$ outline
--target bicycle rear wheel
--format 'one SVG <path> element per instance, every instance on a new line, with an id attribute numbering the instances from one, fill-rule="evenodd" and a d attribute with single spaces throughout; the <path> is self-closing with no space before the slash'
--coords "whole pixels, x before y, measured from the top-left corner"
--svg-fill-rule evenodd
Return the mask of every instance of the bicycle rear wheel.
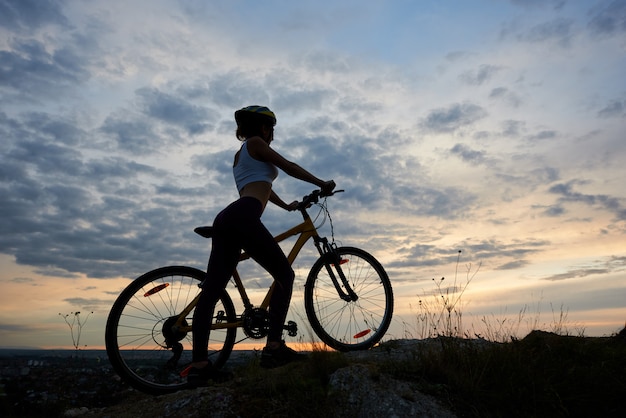
<path id="1" fill-rule="evenodd" d="M 192 338 L 190 332 L 173 328 L 177 317 L 189 304 L 201 290 L 198 286 L 205 276 L 204 272 L 194 268 L 178 266 L 170 266 L 151 271 L 134 280 L 118 297 L 109 314 L 106 326 L 105 339 L 107 354 L 114 369 L 124 381 L 139 390 L 153 394 L 163 394 L 186 388 L 186 378 L 183 372 L 191 361 Z M 209 356 L 215 367 L 220 368 L 227 360 L 232 350 L 236 336 L 236 328 L 223 328 L 211 331 L 209 343 Z M 233 304 L 225 290 L 215 308 L 213 322 L 236 322 L 236 316 Z M 193 309 L 186 317 L 183 325 L 190 325 L 193 314 Z"/>
<path id="2" fill-rule="evenodd" d="M 393 310 L 393 294 L 390 281 L 382 265 L 370 254 L 360 249 L 351 247 L 340 247 L 335 250 L 341 260 L 338 266 L 331 262 L 329 256 L 324 256 L 317 260 L 309 273 L 305 287 L 305 309 L 312 328 L 322 341 L 332 348 L 341 351 L 348 351 L 369 349 L 383 337 L 391 322 Z M 347 301 L 341 298 L 328 270 L 331 269 L 343 292 L 347 292 L 339 277 L 338 268 L 340 268 L 358 299 L 354 301 Z"/>

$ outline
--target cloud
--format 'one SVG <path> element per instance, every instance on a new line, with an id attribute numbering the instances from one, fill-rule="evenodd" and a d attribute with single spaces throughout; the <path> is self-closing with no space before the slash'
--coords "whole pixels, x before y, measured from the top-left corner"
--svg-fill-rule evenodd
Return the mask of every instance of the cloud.
<path id="1" fill-rule="evenodd" d="M 473 259 L 510 258 L 517 260 L 523 259 L 528 256 L 544 250 L 551 243 L 546 240 L 538 240 L 529 238 L 527 239 L 516 239 L 509 243 L 503 242 L 497 239 L 487 239 L 476 242 L 469 240 L 464 241 L 458 244 L 458 248 L 462 248 L 463 252 L 471 254 Z"/>
<path id="2" fill-rule="evenodd" d="M 83 309 L 90 309 L 94 307 L 101 306 L 111 306 L 113 301 L 110 299 L 85 298 L 76 297 L 68 298 L 62 300 L 68 303 L 73 306 L 77 306 Z M 88 312 L 82 312 L 87 316 Z"/>
<path id="3" fill-rule="evenodd" d="M 103 149 L 114 147 L 121 151 L 131 152 L 136 155 L 146 155 L 154 153 L 168 146 L 194 143 L 193 137 L 204 135 L 215 130 L 220 119 L 218 114 L 209 107 L 195 104 L 194 100 L 204 101 L 206 92 L 201 89 L 194 91 L 192 87 L 183 86 L 175 91 L 166 92 L 155 88 L 143 87 L 135 91 L 135 101 L 125 109 L 118 110 L 108 115 L 98 130 L 106 135 L 93 142 L 93 145 Z"/>
<path id="4" fill-rule="evenodd" d="M 557 138 L 558 134 L 556 131 L 552 130 L 543 130 L 534 134 L 526 136 L 526 139 L 533 142 L 538 141 L 550 140 L 553 139 Z"/>
<path id="5" fill-rule="evenodd" d="M 47 25 L 55 25 L 68 26 L 68 21 L 62 12 L 60 2 L 53 0 L 2 0 L 0 3 L 0 27 L 8 28 L 13 31 L 23 32 L 27 32 L 39 27 Z"/>
<path id="6" fill-rule="evenodd" d="M 400 260 L 390 263 L 390 267 L 396 268 L 438 266 L 448 265 L 457 261 L 459 257 L 459 250 L 464 256 L 478 263 L 489 261 L 499 263 L 498 270 L 506 270 L 518 268 L 529 264 L 527 257 L 543 251 L 550 246 L 550 242 L 543 240 L 516 240 L 506 243 L 497 239 L 486 239 L 477 241 L 467 240 L 461 241 L 452 246 L 443 247 L 433 244 L 419 244 L 400 249 L 400 253 L 404 255 Z"/>
<path id="7" fill-rule="evenodd" d="M 271 105 L 270 97 L 268 93 L 269 89 L 264 86 L 265 76 L 246 72 L 239 69 L 232 69 L 225 72 L 221 72 L 212 75 L 210 79 L 205 81 L 208 85 L 208 89 L 206 89 L 206 98 L 212 102 L 217 106 L 232 109 L 238 109 L 250 104 Z"/>
<path id="8" fill-rule="evenodd" d="M 45 329 L 45 326 L 40 326 L 34 325 L 34 326 L 21 323 L 20 324 L 12 323 L 4 323 L 0 322 L 0 333 L 7 333 L 16 334 L 20 333 L 22 334 L 26 334 L 34 332 L 40 332 Z M 3 337 L 3 341 L 6 341 Z"/>
<path id="9" fill-rule="evenodd" d="M 153 153 L 157 151 L 159 146 L 163 141 L 157 133 L 153 124 L 148 120 L 144 118 L 132 117 L 127 113 L 122 112 L 110 116 L 105 120 L 100 129 L 102 133 L 106 134 L 112 139 L 119 150 L 128 152 L 137 155 L 144 155 Z"/>
<path id="10" fill-rule="evenodd" d="M 307 53 L 302 57 L 300 65 L 314 69 L 318 72 L 324 74 L 328 73 L 333 74 L 344 74 L 352 70 L 350 62 L 347 59 L 347 57 L 328 51 L 315 50 Z"/>
<path id="11" fill-rule="evenodd" d="M 463 144 L 455 144 L 453 148 L 450 151 L 451 153 L 459 156 L 463 161 L 477 165 L 486 162 L 485 151 L 476 151 Z"/>
<path id="12" fill-rule="evenodd" d="M 526 123 L 522 121 L 516 120 L 506 120 L 502 122 L 503 130 L 502 135 L 506 137 L 512 137 L 516 138 L 521 136 L 525 130 Z"/>
<path id="13" fill-rule="evenodd" d="M 191 212 L 197 205 L 198 189 L 180 187 L 177 196 L 191 206 L 173 204 L 168 207 L 158 200 L 175 189 L 172 177 L 168 188 L 158 184 L 166 171 L 131 160 L 124 155 L 85 156 L 88 133 L 68 128 L 70 123 L 61 119 L 54 124 L 52 115 L 40 113 L 28 113 L 16 118 L 0 117 L 0 131 L 4 132 L 7 140 L 1 145 L 2 153 L 0 171 L 0 252 L 14 255 L 18 263 L 34 266 L 37 272 L 58 277 L 76 277 L 79 273 L 93 277 L 114 277 L 137 273 L 145 269 L 148 259 L 163 260 L 169 257 L 187 260 L 194 253 L 200 261 L 205 257 L 201 250 L 193 248 L 170 248 L 158 244 L 159 236 L 182 240 L 186 230 L 190 235 L 193 223 Z M 164 219 L 176 219 L 179 224 L 165 223 Z M 75 144 L 83 145 L 82 152 L 75 149 Z M 177 230 L 180 224 L 188 225 L 184 230 Z"/>
<path id="14" fill-rule="evenodd" d="M 500 66 L 483 64 L 476 70 L 470 70 L 463 73 L 459 76 L 460 80 L 470 85 L 478 86 L 492 79 L 494 75 L 501 71 L 503 67 Z"/>
<path id="15" fill-rule="evenodd" d="M 300 89 L 289 91 L 284 91 L 280 93 L 273 98 L 272 102 L 277 110 L 288 109 L 299 109 L 300 111 L 313 110 L 319 110 L 323 109 L 325 104 L 328 103 L 337 96 L 335 92 L 327 88 L 298 88 Z"/>
<path id="16" fill-rule="evenodd" d="M 504 102 L 515 108 L 519 107 L 522 103 L 522 101 L 518 94 L 505 87 L 497 87 L 492 89 L 489 95 L 489 99 L 499 100 Z"/>
<path id="17" fill-rule="evenodd" d="M 581 203 L 590 206 L 598 206 L 613 213 L 616 216 L 617 220 L 626 220 L 626 210 L 623 206 L 620 198 L 604 194 L 587 194 L 574 191 L 574 186 L 582 183 L 579 181 L 573 180 L 567 183 L 560 183 L 550 187 L 549 192 L 561 196 L 558 201 L 561 203 Z"/>
<path id="18" fill-rule="evenodd" d="M 545 216 L 552 217 L 559 217 L 568 211 L 562 206 L 560 205 L 552 205 L 545 208 L 544 206 L 545 209 L 543 213 Z"/>
<path id="19" fill-rule="evenodd" d="M 405 268 L 419 266 L 425 267 L 446 265 L 455 262 L 458 257 L 458 249 L 452 248 L 442 248 L 433 244 L 416 244 L 406 248 L 401 248 L 397 251 L 403 256 L 392 262 L 386 264 L 386 268 L 394 269 L 395 268 Z"/>
<path id="20" fill-rule="evenodd" d="M 176 141 L 178 145 L 188 143 L 196 122 L 208 120 L 216 127 L 220 119 L 205 106 L 195 106 L 194 100 L 212 97 L 208 91 L 201 90 L 194 96 L 192 86 L 197 85 L 193 80 L 188 84 L 168 89 L 142 88 L 137 90 L 133 101 L 123 108 L 113 109 L 100 126 L 92 130 L 84 130 L 80 121 L 43 112 L 22 114 L 15 117 L 0 114 L 0 129 L 10 141 L 2 144 L 5 161 L 0 167 L 1 188 L 0 211 L 4 216 L 0 223 L 4 233 L 0 238 L 0 250 L 15 256 L 18 263 L 34 266 L 37 272 L 58 277 L 76 277 L 82 274 L 95 278 L 135 275 L 151 267 L 155 261 L 195 260 L 203 265 L 208 249 L 203 245 L 198 247 L 192 232 L 193 227 L 210 221 L 214 212 L 236 196 L 232 189 L 232 149 L 190 156 L 189 164 L 212 188 L 194 182 L 194 187 L 172 171 L 136 161 L 145 160 Z M 381 194 L 389 195 L 398 211 L 416 211 L 435 216 L 454 216 L 470 197 L 452 188 L 442 188 L 423 185 L 416 189 L 406 179 L 421 166 L 415 158 L 384 156 L 384 144 L 407 142 L 405 138 L 391 130 L 372 131 L 369 136 L 352 138 L 350 145 L 343 138 L 350 125 L 335 120 L 307 118 L 306 125 L 314 132 L 327 132 L 316 138 L 303 139 L 297 135 L 276 144 L 290 155 L 308 155 L 304 165 L 314 173 L 345 179 L 343 186 L 348 190 L 346 203 L 381 209 L 385 207 Z M 287 191 L 287 196 L 310 191 L 308 186 L 286 182 L 276 187 Z M 284 227 L 285 217 L 268 210 L 268 224 L 277 229 Z M 397 178 L 397 190 L 390 193 L 387 183 L 390 178 Z"/>
<path id="21" fill-rule="evenodd" d="M 516 0 L 484 17 L 473 8 L 381 6 L 382 17 L 365 8 L 354 14 L 341 5 L 342 13 L 303 22 L 290 18 L 333 5 L 263 3 L 243 12 L 231 4 L 217 8 L 213 2 L 143 2 L 51 2 L 0 1 L 0 22 L 5 39 L 0 48 L 0 94 L 4 102 L 0 117 L 0 252 L 43 274 L 69 278 L 132 277 L 163 264 L 179 263 L 204 268 L 211 243 L 193 234 L 193 226 L 210 223 L 220 209 L 237 197 L 232 178 L 232 159 L 238 145 L 234 137 L 233 110 L 248 104 L 267 104 L 279 113 L 274 148 L 321 178 L 334 178 L 345 193 L 329 200 L 337 241 L 371 250 L 404 280 L 456 262 L 459 248 L 473 262 L 481 262 L 503 279 L 520 277 L 515 271 L 545 260 L 554 268 L 569 248 L 584 248 L 580 241 L 559 242 L 553 228 L 587 228 L 600 234 L 604 246 L 588 246 L 598 252 L 624 228 L 589 209 L 575 219 L 569 217 L 574 205 L 584 205 L 624 220 L 624 197 L 618 183 L 623 167 L 613 164 L 623 155 L 619 132 L 626 105 L 620 92 L 597 99 L 612 86 L 622 85 L 614 66 L 589 66 L 620 55 L 618 37 L 623 33 L 620 2 L 600 2 L 593 8 L 558 1 Z M 273 187 L 286 200 L 298 198 L 314 187 L 282 174 Z M 269 206 L 263 217 L 270 230 L 278 232 L 298 221 L 298 216 Z M 113 292 L 94 300 L 69 298 L 64 302 L 99 306 Z M 571 181 L 573 169 L 580 173 L 583 166 L 587 183 Z M 600 106 L 585 114 L 579 106 L 600 101 Z M 498 29 L 506 25 L 511 35 L 496 40 Z M 312 251 L 301 260 L 304 266 L 315 257 Z M 575 271 L 582 267 L 567 267 L 555 273 Z M 603 265 L 592 265 L 588 271 L 602 271 Z M 246 19 L 262 12 L 263 19 Z M 602 167 L 587 162 L 607 161 Z"/>
<path id="22" fill-rule="evenodd" d="M 621 272 L 625 270 L 626 262 L 626 257 L 616 256 L 612 256 L 604 259 L 594 261 L 588 265 L 572 268 L 566 272 L 544 277 L 543 280 L 552 281 L 559 281 L 580 278 L 617 272 Z"/>
<path id="23" fill-rule="evenodd" d="M 71 47 L 65 46 L 49 52 L 47 45 L 35 39 L 23 39 L 13 38 L 10 42 L 11 50 L 0 50 L 0 91 L 6 91 L 12 101 L 37 101 L 44 98 L 51 98 L 57 96 L 68 89 L 72 89 L 77 85 L 87 80 L 89 76 L 88 64 L 80 54 Z"/>
<path id="24" fill-rule="evenodd" d="M 603 275 L 609 272 L 607 269 L 577 269 L 575 270 L 571 270 L 565 273 L 557 274 L 543 278 L 543 280 L 552 281 L 557 281 L 585 277 L 593 275 Z"/>
<path id="25" fill-rule="evenodd" d="M 429 131 L 437 133 L 450 133 L 464 127 L 468 126 L 481 119 L 487 117 L 487 111 L 480 106 L 472 103 L 456 103 L 444 108 L 437 109 L 430 111 L 426 117 L 421 121 L 421 127 Z"/>
<path id="26" fill-rule="evenodd" d="M 347 190 L 346 195 L 341 197 L 342 201 L 349 199 L 354 201 L 359 207 L 403 213 L 416 214 L 441 218 L 455 218 L 461 215 L 475 198 L 471 193 L 454 187 L 439 187 L 431 185 L 419 160 L 411 155 L 390 154 L 385 151 L 396 141 L 401 143 L 407 140 L 401 136 L 382 130 L 379 134 L 358 136 L 343 140 L 340 134 L 319 136 L 302 141 L 298 139 L 285 143 L 286 157 L 295 153 L 308 157 L 301 163 L 314 173 L 323 173 L 327 177 L 341 179 L 341 187 Z"/>
<path id="27" fill-rule="evenodd" d="M 560 9 L 568 2 L 565 0 L 509 0 L 512 4 L 520 6 L 527 8 L 535 8 L 533 7 L 541 8 L 551 6 L 556 10 Z"/>
<path id="28" fill-rule="evenodd" d="M 34 167 L 41 172 L 50 175 L 75 176 L 79 174 L 82 164 L 81 153 L 74 149 L 52 141 L 39 141 L 40 137 L 36 135 L 19 142 L 11 151 L 7 152 L 6 157 L 14 161 L 20 161 L 28 166 Z"/>
<path id="29" fill-rule="evenodd" d="M 620 34 L 626 32 L 626 3 L 622 0 L 614 0 L 609 3 L 605 2 L 603 4 L 592 9 L 591 13 L 591 17 L 588 23 L 588 27 L 593 35 L 600 36 L 611 36 Z"/>
<path id="30" fill-rule="evenodd" d="M 520 40 L 532 43 L 554 42 L 563 47 L 568 47 L 573 36 L 572 29 L 574 22 L 572 19 L 561 18 L 557 18 L 553 20 L 536 25 L 531 28 L 525 33 L 518 36 Z"/>
<path id="31" fill-rule="evenodd" d="M 626 100 L 612 100 L 602 109 L 598 113 L 598 117 L 603 118 L 624 117 L 626 114 Z"/>
<path id="32" fill-rule="evenodd" d="M 496 267 L 495 269 L 498 270 L 515 270 L 523 268 L 530 264 L 530 260 L 515 260 L 503 264 Z"/>
<path id="33" fill-rule="evenodd" d="M 213 129 L 213 126 L 209 123 L 217 121 L 217 115 L 209 111 L 207 108 L 195 105 L 181 98 L 162 92 L 155 88 L 145 87 L 137 90 L 136 94 L 141 100 L 142 111 L 148 116 L 162 122 L 183 128 L 188 134 L 193 135 L 201 134 Z"/>
<path id="34" fill-rule="evenodd" d="M 38 286 L 39 284 L 35 279 L 28 277 L 17 277 L 10 280 L 11 282 L 21 284 L 25 284 L 33 286 Z"/>

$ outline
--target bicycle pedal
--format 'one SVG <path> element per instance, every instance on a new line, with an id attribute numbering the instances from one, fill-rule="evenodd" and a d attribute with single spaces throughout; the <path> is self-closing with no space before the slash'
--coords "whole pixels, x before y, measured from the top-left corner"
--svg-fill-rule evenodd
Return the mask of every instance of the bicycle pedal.
<path id="1" fill-rule="evenodd" d="M 297 332 L 298 328 L 296 323 L 293 321 L 288 321 L 286 325 L 284 325 L 282 329 L 287 330 L 289 336 L 293 337 L 297 336 Z"/>

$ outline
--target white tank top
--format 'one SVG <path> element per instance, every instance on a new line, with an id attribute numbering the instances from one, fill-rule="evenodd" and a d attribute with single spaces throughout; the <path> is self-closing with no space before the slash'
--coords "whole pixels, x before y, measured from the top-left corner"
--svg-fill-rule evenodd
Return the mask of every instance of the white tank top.
<path id="1" fill-rule="evenodd" d="M 247 143 L 245 140 L 241 147 L 238 162 L 233 168 L 233 173 L 238 191 L 241 191 L 247 184 L 258 181 L 266 182 L 271 184 L 278 175 L 278 169 L 272 164 L 254 159 L 249 153 L 247 149 Z"/>

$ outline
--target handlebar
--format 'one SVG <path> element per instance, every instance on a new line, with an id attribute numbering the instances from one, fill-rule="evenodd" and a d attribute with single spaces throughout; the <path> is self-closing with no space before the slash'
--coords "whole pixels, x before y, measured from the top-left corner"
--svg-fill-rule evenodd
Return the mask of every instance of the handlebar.
<path id="1" fill-rule="evenodd" d="M 344 190 L 335 190 L 328 193 L 324 193 L 320 190 L 315 190 L 307 195 L 303 197 L 301 201 L 298 204 L 298 210 L 303 210 L 318 202 L 320 197 L 326 197 L 334 195 L 334 194 L 344 192 Z"/>

